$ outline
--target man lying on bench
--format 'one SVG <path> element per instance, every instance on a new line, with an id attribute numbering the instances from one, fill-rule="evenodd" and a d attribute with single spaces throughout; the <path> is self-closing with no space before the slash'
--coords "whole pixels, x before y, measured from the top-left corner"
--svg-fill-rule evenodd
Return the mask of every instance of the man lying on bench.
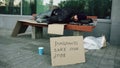
<path id="1" fill-rule="evenodd" d="M 86 24 L 93 23 L 93 20 L 89 18 L 90 19 L 88 19 L 86 14 L 84 12 L 80 12 L 74 9 L 70 8 L 57 8 L 52 11 L 47 12 L 43 13 L 40 14 L 35 17 L 35 20 L 39 23 L 45 22 L 49 24 L 54 23 L 59 23 L 59 24 L 63 23 L 68 24 L 72 22 L 73 24 L 73 22 L 79 24 L 84 25 L 82 24 Z"/>

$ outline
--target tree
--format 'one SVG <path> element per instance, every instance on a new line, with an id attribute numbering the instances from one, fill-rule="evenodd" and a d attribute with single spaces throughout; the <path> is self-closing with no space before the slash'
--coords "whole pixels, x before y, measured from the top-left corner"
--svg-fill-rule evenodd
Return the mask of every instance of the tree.
<path id="1" fill-rule="evenodd" d="M 111 15 L 111 8 L 112 0 L 67 0 L 65 1 L 60 1 L 62 2 L 58 5 L 62 8 L 64 7 L 68 7 L 76 9 L 80 11 L 84 11 L 87 15 L 94 15 L 99 17 L 97 18 L 106 18 L 106 17 Z"/>
<path id="2" fill-rule="evenodd" d="M 84 11 L 86 2 L 84 1 L 86 0 L 65 0 L 67 1 L 62 1 L 59 5 L 61 8 L 66 7 L 68 7 L 80 10 Z"/>

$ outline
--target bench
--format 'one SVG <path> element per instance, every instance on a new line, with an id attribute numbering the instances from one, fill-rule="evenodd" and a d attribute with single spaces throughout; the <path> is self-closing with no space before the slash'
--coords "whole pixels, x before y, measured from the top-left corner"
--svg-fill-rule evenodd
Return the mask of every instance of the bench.
<path id="1" fill-rule="evenodd" d="M 27 31 L 28 26 L 32 26 L 32 39 L 34 39 L 41 38 L 43 35 L 43 28 L 46 27 L 47 29 L 48 25 L 47 23 L 37 23 L 36 21 L 32 20 L 18 20 L 14 28 L 11 36 L 14 37 L 18 36 L 18 34 L 25 33 L 26 29 Z M 66 24 L 64 28 L 66 30 L 72 30 L 73 31 L 73 35 L 76 36 L 81 35 L 82 32 L 92 32 L 92 31 L 95 27 L 96 26 L 85 25 L 71 24 Z M 97 17 L 95 16 L 87 16 L 88 18 L 92 18 L 94 21 L 95 23 L 97 21 Z"/>

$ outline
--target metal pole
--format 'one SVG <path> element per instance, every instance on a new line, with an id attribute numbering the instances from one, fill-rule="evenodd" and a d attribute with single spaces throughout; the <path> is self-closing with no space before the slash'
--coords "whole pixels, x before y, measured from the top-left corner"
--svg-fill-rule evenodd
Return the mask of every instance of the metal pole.
<path id="1" fill-rule="evenodd" d="M 22 4 L 23 3 L 22 0 L 21 0 L 21 8 L 20 15 L 24 14 L 22 12 L 23 5 Z"/>
<path id="2" fill-rule="evenodd" d="M 53 2 L 53 0 L 50 0 L 49 10 L 52 10 Z"/>

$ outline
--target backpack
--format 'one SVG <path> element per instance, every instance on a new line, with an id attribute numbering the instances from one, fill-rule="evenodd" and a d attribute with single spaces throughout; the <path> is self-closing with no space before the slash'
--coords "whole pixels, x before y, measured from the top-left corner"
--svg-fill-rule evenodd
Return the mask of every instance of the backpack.
<path id="1" fill-rule="evenodd" d="M 52 15 L 48 18 L 48 22 L 51 23 L 67 23 L 71 22 L 71 18 L 74 14 L 73 10 L 74 12 L 74 10 L 70 8 L 56 8 L 58 9 L 54 9 L 51 14 Z"/>

